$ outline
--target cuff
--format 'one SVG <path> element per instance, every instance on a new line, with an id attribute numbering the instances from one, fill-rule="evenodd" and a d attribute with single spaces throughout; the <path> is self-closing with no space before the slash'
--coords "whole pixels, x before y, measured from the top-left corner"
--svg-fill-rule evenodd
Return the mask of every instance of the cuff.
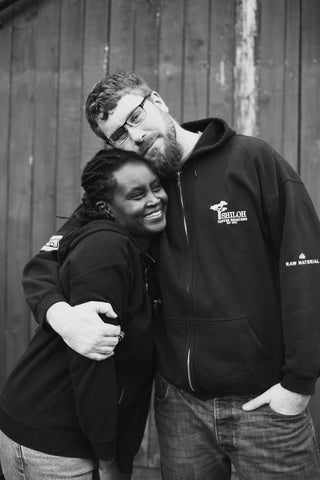
<path id="1" fill-rule="evenodd" d="M 47 329 L 50 328 L 48 323 L 47 322 L 46 318 L 46 314 L 49 308 L 54 304 L 58 302 L 65 302 L 66 300 L 64 296 L 60 293 L 59 292 L 55 292 L 42 298 L 38 303 L 35 313 L 37 323 L 43 328 Z"/>
<path id="2" fill-rule="evenodd" d="M 291 374 L 286 374 L 280 383 L 286 389 L 299 394 L 306 395 L 313 395 L 315 391 L 316 378 L 311 378 L 311 379 L 299 377 L 295 377 L 295 376 Z"/>
<path id="3" fill-rule="evenodd" d="M 119 451 L 118 450 L 116 457 L 116 461 L 119 471 L 123 473 L 132 473 L 134 457 L 134 454 L 129 452 Z"/>

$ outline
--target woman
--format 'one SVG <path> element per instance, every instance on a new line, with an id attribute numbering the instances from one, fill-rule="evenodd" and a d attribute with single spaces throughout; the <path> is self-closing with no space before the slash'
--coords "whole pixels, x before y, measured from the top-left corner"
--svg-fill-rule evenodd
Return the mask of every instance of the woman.
<path id="1" fill-rule="evenodd" d="M 30 344 L 5 384 L 0 400 L 1 462 L 6 480 L 37 480 L 74 478 L 83 480 L 92 479 L 94 470 L 99 467 L 100 480 L 130 478 L 134 456 L 140 445 L 148 412 L 153 372 L 150 302 L 146 290 L 145 272 L 153 262 L 147 252 L 151 237 L 164 229 L 167 197 L 157 177 L 144 160 L 134 153 L 114 150 L 101 150 L 85 167 L 82 176 L 82 183 L 85 193 L 82 206 L 59 237 L 57 245 L 60 265 L 60 280 L 67 298 L 73 306 L 91 300 L 110 302 L 116 311 L 119 323 L 125 336 L 116 349 L 114 356 L 100 362 L 87 359 L 70 349 L 50 328 L 37 330 Z M 122 474 L 118 478 L 118 468 Z"/>

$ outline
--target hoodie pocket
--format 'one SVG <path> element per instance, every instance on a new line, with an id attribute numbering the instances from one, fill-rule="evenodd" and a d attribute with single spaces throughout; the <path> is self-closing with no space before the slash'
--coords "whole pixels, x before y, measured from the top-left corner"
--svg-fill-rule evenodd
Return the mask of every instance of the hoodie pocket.
<path id="1" fill-rule="evenodd" d="M 213 393 L 224 394 L 251 391 L 255 391 L 259 382 L 263 381 L 262 376 L 268 362 L 269 353 L 263 345 L 253 330 L 245 316 L 223 318 L 203 319 L 196 319 L 194 340 L 191 344 L 190 353 L 190 376 L 193 385 L 203 393 Z"/>

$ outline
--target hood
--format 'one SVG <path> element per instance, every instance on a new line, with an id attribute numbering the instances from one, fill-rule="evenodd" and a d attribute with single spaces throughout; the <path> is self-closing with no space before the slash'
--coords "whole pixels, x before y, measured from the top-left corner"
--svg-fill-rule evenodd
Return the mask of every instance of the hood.
<path id="1" fill-rule="evenodd" d="M 125 228 L 112 221 L 105 219 L 92 220 L 88 221 L 81 218 L 71 218 L 67 224 L 67 228 L 62 228 L 60 232 L 61 236 L 59 240 L 59 248 L 58 252 L 59 260 L 59 264 L 62 265 L 70 251 L 83 240 L 83 239 L 92 234 L 101 231 L 105 231 L 116 232 L 128 238 L 128 233 Z"/>
<path id="2" fill-rule="evenodd" d="M 219 118 L 208 118 L 197 121 L 184 123 L 182 127 L 187 130 L 195 133 L 202 132 L 202 134 L 199 139 L 192 153 L 192 157 L 198 154 L 205 153 L 213 150 L 218 148 L 222 145 L 226 143 L 229 139 L 235 135 L 236 133 L 225 121 Z"/>

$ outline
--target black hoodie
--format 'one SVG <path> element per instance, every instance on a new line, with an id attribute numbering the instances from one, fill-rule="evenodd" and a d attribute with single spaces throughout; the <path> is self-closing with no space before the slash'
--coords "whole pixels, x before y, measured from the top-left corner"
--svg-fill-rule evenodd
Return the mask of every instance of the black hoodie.
<path id="1" fill-rule="evenodd" d="M 305 187 L 291 166 L 269 145 L 259 139 L 237 134 L 222 120 L 214 118 L 186 124 L 182 127 L 194 132 L 203 132 L 194 150 L 175 179 L 166 181 L 169 196 L 166 236 L 160 238 L 155 252 L 159 258 L 158 272 L 163 298 L 163 321 L 156 320 L 157 365 L 162 375 L 177 386 L 203 397 L 219 396 L 233 394 L 259 393 L 280 381 L 285 388 L 303 394 L 313 393 L 320 366 L 320 230 L 318 218 Z M 57 278 L 56 260 L 52 252 L 41 252 L 26 265 L 23 281 L 27 302 L 41 324 L 47 310 L 53 303 L 64 299 Z"/>
<path id="2" fill-rule="evenodd" d="M 124 229 L 107 220 L 90 222 L 80 228 L 81 222 L 75 219 L 69 222 L 46 247 L 54 246 L 60 264 L 59 277 L 65 298 L 72 306 L 93 300 L 110 302 L 118 315 L 118 319 L 125 336 L 116 348 L 114 357 L 99 362 L 88 359 L 71 350 L 51 328 L 38 329 L 29 346 L 5 384 L 1 397 L 0 410 L 0 428 L 13 440 L 30 448 L 55 455 L 104 459 L 116 458 L 121 471 L 130 473 L 134 456 L 140 445 L 148 412 L 153 374 L 153 345 L 151 331 L 151 317 L 150 304 L 145 286 L 145 270 L 150 262 L 149 257 L 140 251 Z"/>
<path id="3" fill-rule="evenodd" d="M 269 145 L 258 139 L 236 134 L 222 120 L 212 119 L 182 125 L 189 130 L 203 133 L 194 150 L 175 179 L 166 182 L 169 199 L 167 218 L 167 232 L 159 244 L 158 276 L 163 300 L 163 321 L 157 323 L 157 365 L 162 375 L 175 385 L 203 397 L 258 393 L 279 382 L 287 389 L 304 394 L 312 394 L 320 365 L 320 225 L 312 203 L 301 180 L 287 162 Z"/>

